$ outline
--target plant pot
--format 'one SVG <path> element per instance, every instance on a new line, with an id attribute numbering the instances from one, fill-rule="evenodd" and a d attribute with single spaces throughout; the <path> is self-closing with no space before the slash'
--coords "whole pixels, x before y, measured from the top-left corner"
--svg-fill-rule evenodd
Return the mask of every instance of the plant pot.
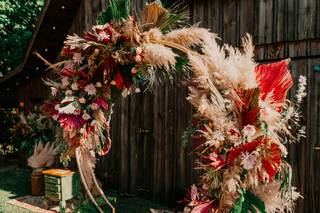
<path id="1" fill-rule="evenodd" d="M 42 173 L 43 169 L 42 168 L 33 170 L 31 176 L 31 190 L 32 196 L 40 196 L 44 195 L 44 175 Z"/>

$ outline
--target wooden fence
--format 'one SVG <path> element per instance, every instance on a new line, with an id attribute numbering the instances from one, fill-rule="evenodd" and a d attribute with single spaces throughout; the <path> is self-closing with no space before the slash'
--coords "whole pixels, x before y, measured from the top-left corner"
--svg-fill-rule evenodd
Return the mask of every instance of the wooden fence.
<path id="1" fill-rule="evenodd" d="M 316 212 L 320 207 L 320 170 L 317 165 L 320 160 L 320 152 L 312 148 L 319 145 L 320 130 L 319 132 L 320 73 L 315 72 L 315 66 L 320 64 L 320 1 L 316 0 L 199 0 L 189 2 L 192 16 L 191 21 L 205 27 L 209 27 L 221 37 L 223 41 L 235 45 L 240 45 L 240 38 L 247 32 L 253 36 L 256 47 L 256 59 L 262 63 L 292 57 L 291 68 L 295 82 L 300 74 L 308 76 L 308 95 L 304 104 L 304 115 L 307 128 L 307 139 L 303 143 L 290 145 L 290 162 L 293 166 L 295 184 L 304 197 L 298 204 L 297 212 Z M 155 89 L 153 93 L 135 95 L 122 100 L 117 103 L 111 124 L 113 145 L 111 153 L 99 161 L 96 172 L 106 187 L 116 188 L 122 191 L 135 193 L 163 201 L 175 201 L 191 183 L 196 182 L 197 172 L 193 168 L 193 158 L 189 148 L 182 148 L 181 136 L 191 117 L 192 109 L 185 99 L 186 95 L 186 89 L 176 85 L 170 86 L 166 85 Z M 80 8 L 69 33 L 81 33 L 94 24 L 98 13 L 105 8 L 106 0 L 85 0 L 81 2 Z M 132 0 L 132 11 L 137 12 L 143 5 L 146 0 Z M 294 98 L 295 87 L 290 94 Z"/>

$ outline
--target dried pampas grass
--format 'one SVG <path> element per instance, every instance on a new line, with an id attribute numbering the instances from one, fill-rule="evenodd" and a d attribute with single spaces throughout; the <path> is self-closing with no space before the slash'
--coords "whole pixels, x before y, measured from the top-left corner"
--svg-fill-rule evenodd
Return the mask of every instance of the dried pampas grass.
<path id="1" fill-rule="evenodd" d="M 33 155 L 28 159 L 28 166 L 29 166 L 35 169 L 52 166 L 54 162 L 55 155 L 57 155 L 59 147 L 56 147 L 55 144 L 51 143 L 53 144 L 47 143 L 44 147 L 42 143 L 37 143 L 35 146 Z"/>
<path id="2" fill-rule="evenodd" d="M 194 45 L 200 45 L 206 43 L 210 41 L 213 34 L 209 32 L 209 30 L 204 28 L 200 28 L 196 26 L 193 26 L 189 28 L 184 28 L 172 31 L 164 35 L 163 39 L 166 40 L 179 44 L 186 47 L 190 47 Z"/>
<path id="3" fill-rule="evenodd" d="M 171 71 L 169 70 L 175 65 L 176 61 L 175 57 L 178 56 L 171 49 L 160 44 L 153 44 L 149 43 L 151 44 L 145 44 L 143 47 L 144 62 L 156 68 L 162 68 L 167 71 Z"/>

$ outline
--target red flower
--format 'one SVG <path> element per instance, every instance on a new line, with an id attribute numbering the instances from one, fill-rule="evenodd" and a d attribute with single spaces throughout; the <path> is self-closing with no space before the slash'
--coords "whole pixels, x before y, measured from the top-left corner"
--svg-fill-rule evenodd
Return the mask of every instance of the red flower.
<path id="1" fill-rule="evenodd" d="M 208 156 L 204 156 L 204 158 L 209 160 L 210 161 L 212 162 L 209 164 L 211 167 L 212 165 L 215 170 L 215 171 L 219 170 L 225 166 L 226 165 L 226 161 L 220 157 L 219 158 L 218 154 L 214 153 Z"/>
<path id="2" fill-rule="evenodd" d="M 74 52 L 78 52 L 77 51 L 76 49 L 71 49 L 70 47 L 67 46 L 63 47 L 63 48 L 61 52 L 61 55 L 64 56 L 69 57 L 67 56 L 72 56 Z"/>
<path id="3" fill-rule="evenodd" d="M 117 70 L 115 74 L 115 79 L 114 79 L 116 86 L 119 90 L 123 89 L 123 87 L 129 88 L 131 84 L 131 83 L 121 72 Z"/>
<path id="4" fill-rule="evenodd" d="M 98 42 L 98 41 L 97 37 L 93 34 L 89 32 L 86 32 L 83 37 L 85 40 L 90 41 Z"/>
<path id="5" fill-rule="evenodd" d="M 260 137 L 254 141 L 247 143 L 246 143 L 242 145 L 237 148 L 232 149 L 228 151 L 227 158 L 227 164 L 229 164 L 233 163 L 233 161 L 243 153 L 248 152 L 250 153 L 251 152 L 255 150 L 256 150 L 257 147 L 265 143 L 267 139 L 263 137 Z"/>
<path id="6" fill-rule="evenodd" d="M 263 167 L 266 171 L 269 176 L 269 179 L 272 179 L 276 174 L 279 168 L 281 161 L 281 151 L 278 145 L 273 143 L 272 143 L 269 148 L 267 148 L 266 152 L 267 152 L 266 156 L 262 161 L 262 165 Z"/>
<path id="7" fill-rule="evenodd" d="M 60 114 L 58 118 L 58 121 L 62 127 L 63 127 L 65 131 L 71 131 L 77 129 L 79 129 L 87 122 L 83 119 L 82 119 L 80 115 L 64 114 Z"/>
<path id="8" fill-rule="evenodd" d="M 271 99 L 272 97 L 271 103 L 276 107 L 278 112 L 281 112 L 284 103 L 287 95 L 288 90 L 292 87 L 293 81 L 289 69 L 287 68 L 288 62 L 287 60 L 282 60 L 282 61 L 270 64 L 266 64 L 262 65 L 256 67 L 255 71 L 258 84 L 261 91 L 260 94 L 260 99 L 265 100 L 269 94 L 272 94 Z"/>
<path id="9" fill-rule="evenodd" d="M 98 107 L 102 107 L 104 110 L 108 110 L 108 103 L 104 100 L 101 98 L 99 98 L 94 102 L 100 106 Z"/>

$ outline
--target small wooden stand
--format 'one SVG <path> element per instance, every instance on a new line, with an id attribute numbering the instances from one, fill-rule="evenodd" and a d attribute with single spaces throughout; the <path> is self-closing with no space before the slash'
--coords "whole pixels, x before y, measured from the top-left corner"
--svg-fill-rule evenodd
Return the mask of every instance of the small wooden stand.
<path id="1" fill-rule="evenodd" d="M 74 197 L 79 194 L 80 188 L 80 181 L 79 174 L 78 172 L 74 172 L 70 170 L 58 169 L 50 169 L 42 172 L 44 174 L 45 190 L 44 206 L 48 207 L 48 200 L 59 201 L 60 208 L 66 209 L 66 201 Z"/>

